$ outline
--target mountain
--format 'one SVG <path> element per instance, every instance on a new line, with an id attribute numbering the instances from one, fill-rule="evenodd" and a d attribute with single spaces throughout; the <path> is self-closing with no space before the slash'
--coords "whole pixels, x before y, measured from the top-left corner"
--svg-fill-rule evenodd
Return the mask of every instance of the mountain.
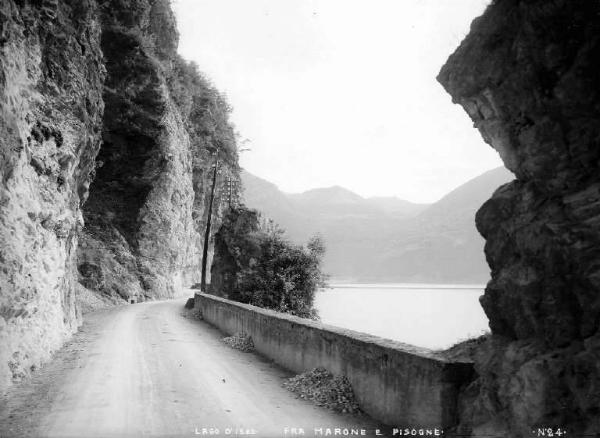
<path id="1" fill-rule="evenodd" d="M 309 210 L 321 215 L 342 210 L 350 211 L 354 210 L 363 214 L 393 214 L 397 216 L 413 216 L 424 210 L 429 205 L 409 202 L 396 197 L 379 197 L 365 198 L 345 188 L 338 186 L 323 188 L 312 189 L 302 193 L 290 194 L 280 191 L 276 185 L 244 170 L 241 173 L 244 190 L 244 201 L 249 206 L 260 210 L 274 219 L 282 214 L 296 214 L 304 215 L 307 213 L 296 211 L 300 208 Z"/>
<path id="2" fill-rule="evenodd" d="M 340 186 L 314 189 L 298 194 L 286 194 L 269 182 L 244 171 L 241 176 L 245 188 L 244 201 L 248 206 L 259 210 L 285 228 L 290 239 L 298 243 L 304 242 L 312 235 L 318 233 L 322 235 L 327 246 L 324 267 L 334 280 L 385 282 L 434 282 L 479 283 L 488 280 L 489 272 L 483 252 L 484 242 L 474 226 L 475 212 L 499 186 L 513 179 L 509 171 L 502 167 L 487 172 L 461 185 L 433 204 L 419 204 L 392 197 L 364 198 Z"/>
<path id="3" fill-rule="evenodd" d="M 489 279 L 489 270 L 483 251 L 484 241 L 476 229 L 474 221 L 475 214 L 480 207 L 498 187 L 512 180 L 513 176 L 509 171 L 502 167 L 487 172 L 463 184 L 430 206 L 410 221 L 400 224 L 391 232 L 377 240 L 382 245 L 380 254 L 374 256 L 376 261 L 371 267 L 374 279 L 389 278 L 398 281 L 447 282 L 468 283 L 484 283 Z"/>
<path id="4" fill-rule="evenodd" d="M 245 170 L 241 172 L 242 183 L 244 188 L 244 201 L 247 205 L 257 209 L 263 212 L 277 221 L 282 216 L 293 215 L 295 207 L 288 195 L 280 191 L 276 185 L 263 179 L 251 174 Z"/>
<path id="5" fill-rule="evenodd" d="M 395 197 L 371 197 L 366 199 L 367 203 L 368 203 L 387 213 L 394 214 L 401 214 L 409 216 L 416 215 L 425 209 L 429 204 L 418 204 Z"/>

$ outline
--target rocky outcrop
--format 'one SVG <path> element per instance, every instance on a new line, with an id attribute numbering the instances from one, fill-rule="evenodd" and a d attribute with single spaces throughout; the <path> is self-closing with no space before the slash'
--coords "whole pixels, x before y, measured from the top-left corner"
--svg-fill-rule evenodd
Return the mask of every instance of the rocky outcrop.
<path id="1" fill-rule="evenodd" d="M 230 209 L 214 237 L 214 262 L 211 267 L 211 276 L 210 293 L 218 296 L 240 300 L 240 275 L 243 270 L 256 265 L 261 255 L 261 241 L 263 234 L 261 227 L 261 219 L 258 211 L 244 208 Z"/>
<path id="2" fill-rule="evenodd" d="M 212 275 L 209 293 L 240 302 L 305 318 L 318 319 L 317 311 L 314 307 L 315 295 L 318 289 L 324 285 L 325 276 L 320 269 L 325 249 L 322 239 L 317 236 L 310 239 L 305 246 L 291 243 L 287 238 L 283 229 L 271 220 L 261 218 L 259 212 L 242 205 L 228 210 L 214 240 L 214 258 L 211 270 Z"/>
<path id="3" fill-rule="evenodd" d="M 96 177 L 90 189 L 90 198 L 85 207 L 86 230 L 84 242 L 79 251 L 79 271 L 82 284 L 108 295 L 137 300 L 172 296 L 184 281 L 191 282 L 200 270 L 203 224 L 205 220 L 204 191 L 207 186 L 208 170 L 217 158 L 208 152 L 219 142 L 221 156 L 227 155 L 229 161 L 219 167 L 228 174 L 235 174 L 236 157 L 233 133 L 227 121 L 227 107 L 219 93 L 191 67 L 176 55 L 177 37 L 174 18 L 167 1 L 142 0 L 123 2 L 115 0 L 102 7 L 102 47 L 107 68 L 107 77 L 104 95 L 106 107 L 103 129 L 103 146 L 98 157 L 99 165 Z"/>
<path id="4" fill-rule="evenodd" d="M 224 206 L 219 200 L 225 178 L 237 179 L 237 155 L 234 132 L 227 118 L 230 110 L 222 95 L 191 65 L 176 55 L 177 31 L 168 0 L 111 0 L 98 4 L 93 0 L 6 0 L 0 6 L 0 259 L 0 391 L 12 380 L 18 379 L 45 360 L 80 323 L 78 296 L 85 310 L 121 301 L 171 297 L 183 282 L 192 282 L 199 271 L 211 166 L 218 161 L 219 173 L 215 214 L 217 226 Z"/>
<path id="5" fill-rule="evenodd" d="M 103 95 L 106 107 L 103 123 L 103 146 L 98 157 L 99 164 L 85 209 L 86 230 L 85 239 L 79 250 L 79 271 L 83 284 L 104 294 L 136 299 L 172 295 L 176 280 L 190 252 L 192 189 L 191 181 L 189 137 L 169 95 L 166 82 L 174 51 L 156 49 L 154 41 L 159 40 L 163 45 L 176 47 L 177 36 L 172 15 L 156 16 L 149 1 L 120 2 L 112 1 L 102 7 L 102 47 L 107 69 L 107 79 Z M 152 32 L 152 19 L 161 20 L 164 26 L 160 41 Z"/>
<path id="6" fill-rule="evenodd" d="M 480 378 L 464 393 L 463 429 L 474 434 L 499 433 L 508 436 L 528 436 L 533 427 L 564 427 L 571 435 L 600 433 L 600 199 L 600 19 L 599 2 L 563 0 L 497 0 L 472 25 L 471 32 L 443 68 L 438 78 L 456 102 L 463 106 L 488 144 L 499 152 L 506 166 L 517 176 L 517 180 L 500 188 L 477 214 L 477 227 L 486 240 L 485 253 L 493 274 L 481 302 L 489 319 L 493 336 L 477 354 L 476 363 Z"/>
<path id="7" fill-rule="evenodd" d="M 76 281 L 75 258 L 79 231 L 82 226 L 81 204 L 85 201 L 96 154 L 100 145 L 101 120 L 103 111 L 102 90 L 104 78 L 104 69 L 100 47 L 100 30 L 95 2 L 75 0 L 55 1 L 31 1 L 5 0 L 0 5 L 0 299 L 0 391 L 13 379 L 18 380 L 40 364 L 77 328 L 80 321 L 76 305 Z"/>

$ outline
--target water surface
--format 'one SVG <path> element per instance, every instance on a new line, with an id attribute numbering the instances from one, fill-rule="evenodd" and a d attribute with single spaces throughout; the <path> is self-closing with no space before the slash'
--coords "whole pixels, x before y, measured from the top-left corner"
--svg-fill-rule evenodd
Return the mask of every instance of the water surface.
<path id="1" fill-rule="evenodd" d="M 332 284 L 330 289 L 318 291 L 315 303 L 323 323 L 329 324 L 433 349 L 447 348 L 457 342 L 480 335 L 488 330 L 488 322 L 478 300 L 484 289 L 483 285 L 441 285 L 419 284 Z"/>

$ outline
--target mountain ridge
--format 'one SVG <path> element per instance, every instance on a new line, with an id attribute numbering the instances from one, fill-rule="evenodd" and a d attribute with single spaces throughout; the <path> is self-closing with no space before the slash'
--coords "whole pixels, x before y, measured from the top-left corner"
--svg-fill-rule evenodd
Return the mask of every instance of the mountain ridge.
<path id="1" fill-rule="evenodd" d="M 287 194 L 279 190 L 276 185 L 243 170 L 241 176 L 245 188 L 244 199 L 247 206 L 257 209 L 283 227 L 292 241 L 302 243 L 313 234 L 322 234 L 328 250 L 324 262 L 325 269 L 335 280 L 389 282 L 393 281 L 416 282 L 485 282 L 490 274 L 483 253 L 483 240 L 475 228 L 474 217 L 477 210 L 499 186 L 513 179 L 512 174 L 502 166 L 488 171 L 455 188 L 436 202 L 429 204 L 418 204 L 395 197 L 363 197 L 345 188 L 338 186 L 312 189 L 302 193 Z"/>

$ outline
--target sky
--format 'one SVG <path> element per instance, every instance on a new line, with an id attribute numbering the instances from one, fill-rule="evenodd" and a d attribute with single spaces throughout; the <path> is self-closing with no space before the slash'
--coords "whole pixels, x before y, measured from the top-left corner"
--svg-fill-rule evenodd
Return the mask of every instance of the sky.
<path id="1" fill-rule="evenodd" d="M 502 164 L 497 153 L 485 143 L 462 108 L 452 104 L 450 97 L 435 79 L 441 67 L 468 32 L 471 21 L 482 13 L 489 0 L 173 0 L 180 34 L 179 52 L 185 59 L 195 61 L 217 88 L 224 92 L 233 108 L 232 121 L 249 151 L 240 154 L 240 164 L 250 172 L 273 183 L 285 192 L 299 192 L 318 187 L 343 186 L 363 196 L 395 196 L 415 202 L 432 202 L 473 177 Z"/>

